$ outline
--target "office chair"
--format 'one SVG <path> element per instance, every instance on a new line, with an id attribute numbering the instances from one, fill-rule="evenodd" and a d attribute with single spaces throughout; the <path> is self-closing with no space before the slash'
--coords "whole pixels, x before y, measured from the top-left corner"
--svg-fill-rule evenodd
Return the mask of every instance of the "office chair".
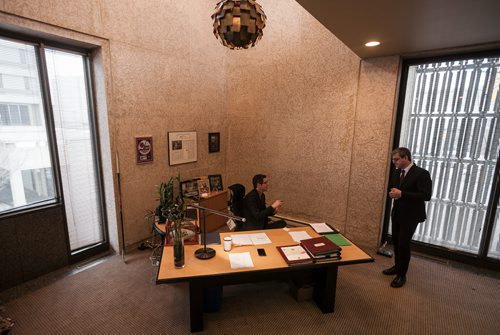
<path id="1" fill-rule="evenodd" d="M 244 217 L 243 208 L 243 201 L 245 194 L 245 187 L 241 184 L 234 184 L 228 187 L 230 191 L 230 199 L 228 203 L 231 212 L 236 216 Z M 235 231 L 241 231 L 243 227 L 242 226 L 242 222 L 238 221 L 235 222 L 236 226 Z"/>

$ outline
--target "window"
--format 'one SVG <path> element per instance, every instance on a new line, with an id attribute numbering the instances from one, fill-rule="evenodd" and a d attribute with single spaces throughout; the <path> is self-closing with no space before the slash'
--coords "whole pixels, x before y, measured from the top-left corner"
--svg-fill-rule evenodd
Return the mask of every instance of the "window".
<path id="1" fill-rule="evenodd" d="M 433 63 L 424 63 L 408 66 L 408 71 L 399 145 L 408 147 L 413 152 L 413 161 L 429 171 L 433 180 L 433 196 L 427 207 L 427 221 L 419 226 L 414 236 L 415 240 L 461 252 L 478 255 L 485 243 L 490 246 L 488 257 L 500 258 L 500 231 L 498 222 L 490 242 L 482 238 L 492 223 L 487 220 L 487 212 L 496 206 L 489 197 L 495 185 L 495 167 L 499 158 L 500 140 L 500 98 L 499 94 L 500 76 L 500 66 L 499 57 L 487 57 L 445 61 Z"/>
<path id="2" fill-rule="evenodd" d="M 55 190 L 53 171 L 44 116 L 40 113 L 44 110 L 41 93 L 39 86 L 29 91 L 24 89 L 24 79 L 17 95 L 5 90 L 0 90 L 0 169 L 2 176 L 0 180 L 0 213 L 6 211 L 36 204 L 42 200 L 55 201 L 57 197 Z M 18 64 L 21 64 L 19 54 L 24 53 L 26 58 L 36 59 L 36 50 L 34 46 L 0 39 L 0 72 L 3 78 L 4 88 L 6 87 L 6 78 L 12 78 L 11 74 L 21 71 L 29 74 L 39 82 L 38 70 L 35 61 L 23 64 L 21 69 Z M 43 170 L 48 171 L 38 176 L 38 182 L 48 186 L 45 191 L 39 195 L 36 188 L 25 187 L 26 175 L 29 171 Z M 33 118 L 33 113 L 41 114 Z M 13 126 L 28 126 L 21 128 Z M 30 106 L 37 106 L 31 109 Z"/>
<path id="3" fill-rule="evenodd" d="M 49 202 L 56 203 L 63 197 L 70 244 L 70 250 L 77 251 L 104 242 L 105 238 L 96 145 L 93 123 L 92 105 L 90 101 L 87 55 L 41 45 L 16 42 L 0 38 L 0 74 L 1 78 L 0 103 L 0 214 L 10 211 L 21 210 Z M 38 69 L 37 57 L 45 60 L 39 64 L 46 64 L 46 68 Z M 49 101 L 42 100 L 48 93 L 50 97 Z"/>
<path id="4" fill-rule="evenodd" d="M 61 175 L 70 243 L 72 251 L 103 240 L 103 234 L 97 171 L 94 149 L 85 79 L 85 65 L 83 56 L 50 49 L 46 49 L 45 54 L 50 85 Z"/>
<path id="5" fill-rule="evenodd" d="M 26 105 L 10 104 L 0 104 L 0 125 L 22 126 L 39 125 L 37 121 L 41 119 L 31 116 L 35 113 L 29 111 L 30 106 Z"/>

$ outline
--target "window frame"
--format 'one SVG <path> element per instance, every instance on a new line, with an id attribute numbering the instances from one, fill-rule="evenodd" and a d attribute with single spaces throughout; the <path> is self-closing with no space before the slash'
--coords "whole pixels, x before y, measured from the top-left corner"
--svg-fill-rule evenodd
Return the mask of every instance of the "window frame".
<path id="1" fill-rule="evenodd" d="M 499 151 L 496 164 L 484 225 L 486 231 L 482 233 L 479 250 L 477 255 L 475 255 L 458 250 L 451 250 L 447 248 L 418 241 L 411 240 L 412 250 L 464 263 L 476 265 L 487 268 L 496 269 L 500 264 L 500 260 L 488 257 L 489 244 L 491 242 L 495 220 L 496 210 L 499 202 L 500 192 L 500 153 Z M 466 53 L 460 53 L 420 58 L 402 58 L 402 68 L 399 79 L 399 89 L 397 98 L 395 124 L 394 127 L 392 149 L 399 147 L 399 143 L 401 135 L 408 77 L 410 67 L 430 63 L 434 63 L 466 59 L 494 57 L 500 57 L 500 49 Z M 391 199 L 387 198 L 385 208 L 381 238 L 380 242 L 388 241 L 392 241 L 392 236 L 388 234 L 392 206 Z M 389 171 L 393 168 L 391 162 L 388 167 Z"/>
<path id="2" fill-rule="evenodd" d="M 83 42 L 75 41 L 60 37 L 48 38 L 44 34 L 35 32 L 32 35 L 17 31 L 11 31 L 0 27 L 0 38 L 28 44 L 35 47 L 36 60 L 39 74 L 39 82 L 46 126 L 47 137 L 54 181 L 54 199 L 15 208 L 0 213 L 0 219 L 9 217 L 18 216 L 52 207 L 61 206 L 64 214 L 67 244 L 71 262 L 83 259 L 96 252 L 92 250 L 97 247 L 98 251 L 106 251 L 109 246 L 109 239 L 107 214 L 105 204 L 103 176 L 100 147 L 99 132 L 96 109 L 95 92 L 92 57 L 95 47 Z M 51 100 L 47 66 L 45 59 L 45 49 L 59 50 L 68 53 L 73 53 L 84 57 L 85 84 L 87 99 L 89 122 L 94 160 L 94 168 L 96 172 L 96 182 L 98 189 L 97 193 L 99 209 L 101 213 L 103 240 L 95 245 L 87 246 L 71 251 L 69 241 L 66 218 L 57 143 L 55 125 Z"/>

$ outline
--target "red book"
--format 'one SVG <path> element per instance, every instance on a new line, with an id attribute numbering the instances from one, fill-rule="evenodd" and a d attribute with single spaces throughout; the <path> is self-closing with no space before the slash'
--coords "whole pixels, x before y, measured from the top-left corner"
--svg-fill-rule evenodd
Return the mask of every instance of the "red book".
<path id="1" fill-rule="evenodd" d="M 301 244 L 311 255 L 316 256 L 323 255 L 340 254 L 341 248 L 324 236 L 309 239 L 301 240 Z"/>

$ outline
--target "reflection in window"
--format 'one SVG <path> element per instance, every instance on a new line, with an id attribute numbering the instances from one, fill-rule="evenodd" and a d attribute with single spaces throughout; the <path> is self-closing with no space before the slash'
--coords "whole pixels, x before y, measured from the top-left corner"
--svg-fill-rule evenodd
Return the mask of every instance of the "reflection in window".
<path id="1" fill-rule="evenodd" d="M 39 84 L 29 85 L 29 91 L 26 87 L 26 80 L 32 83 L 38 83 L 39 79 L 34 46 L 0 39 L 0 72 L 2 87 L 0 91 L 0 213 L 47 200 L 55 200 L 53 170 L 49 150 L 40 89 Z"/>

